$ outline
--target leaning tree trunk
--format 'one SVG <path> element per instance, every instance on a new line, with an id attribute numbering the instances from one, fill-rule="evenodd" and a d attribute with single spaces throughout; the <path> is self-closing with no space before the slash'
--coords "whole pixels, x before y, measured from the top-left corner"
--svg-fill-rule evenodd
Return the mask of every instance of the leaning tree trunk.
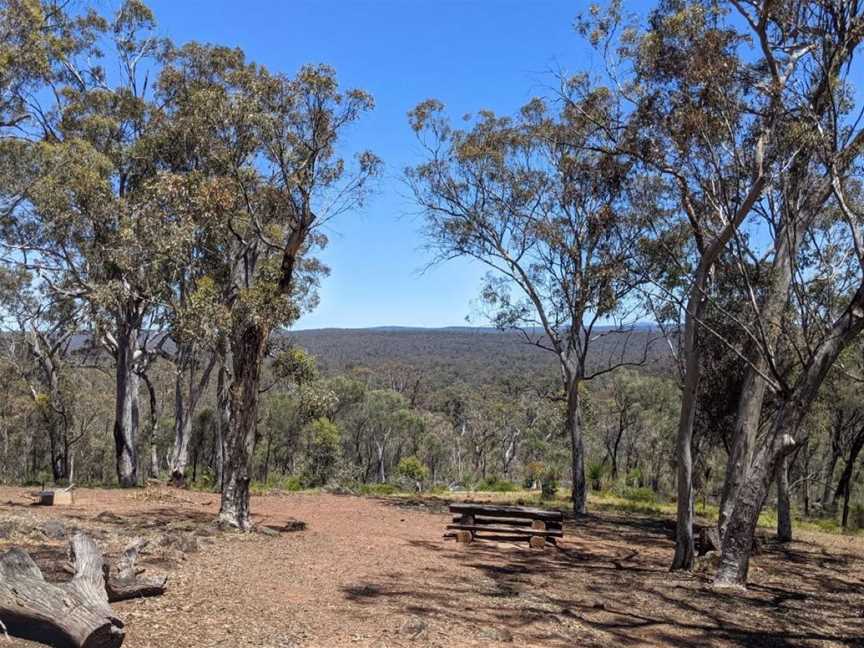
<path id="1" fill-rule="evenodd" d="M 569 380 L 567 388 L 567 412 L 566 425 L 571 447 L 571 466 L 572 484 L 571 497 L 574 515 L 578 516 L 587 514 L 587 500 L 584 464 L 584 434 L 582 414 L 582 407 L 579 392 L 580 381 L 574 378 Z"/>
<path id="2" fill-rule="evenodd" d="M 781 542 L 790 542 L 792 539 L 792 524 L 788 477 L 788 471 L 789 465 L 788 456 L 784 455 L 778 464 L 776 476 L 777 500 L 777 539 Z"/>
<path id="3" fill-rule="evenodd" d="M 685 319 L 683 354 L 686 362 L 683 379 L 682 402 L 678 426 L 676 446 L 677 470 L 677 500 L 676 545 L 671 570 L 691 570 L 695 560 L 695 541 L 693 528 L 694 518 L 694 499 L 692 443 L 697 401 L 697 393 L 701 374 L 697 343 L 697 325 L 703 318 L 707 303 L 705 293 L 707 282 L 707 271 L 701 272 L 694 282 L 688 301 Z"/>
<path id="4" fill-rule="evenodd" d="M 223 524 L 245 530 L 251 527 L 249 504 L 250 498 L 251 465 L 255 443 L 260 376 L 260 370 L 264 355 L 267 332 L 262 325 L 250 322 L 237 325 L 231 336 L 231 350 L 233 361 L 233 377 L 229 392 L 231 421 L 224 442 L 224 453 L 223 484 L 219 520 Z"/>
<path id="5" fill-rule="evenodd" d="M 0 618 L 9 633 L 18 637 L 55 645 L 71 646 L 75 648 L 116 648 L 122 645 L 124 638 L 123 622 L 110 609 L 104 578 L 102 557 L 95 543 L 86 535 L 78 533 L 70 543 L 70 557 L 76 574 L 68 584 L 52 584 L 45 581 L 39 569 L 27 553 L 15 547 L 0 556 Z"/>
<path id="6" fill-rule="evenodd" d="M 795 447 L 797 434 L 828 372 L 844 349 L 864 330 L 864 282 L 862 282 L 843 314 L 834 323 L 812 355 L 809 362 L 794 388 L 778 410 L 767 441 L 755 455 L 735 503 L 722 542 L 720 562 L 715 580 L 717 586 L 745 587 L 756 524 L 775 470 L 785 455 Z"/>
<path id="7" fill-rule="evenodd" d="M 761 376 L 770 369 L 766 358 L 775 351 L 781 331 L 779 324 L 782 320 L 782 315 L 787 306 L 793 273 L 793 261 L 802 226 L 787 218 L 778 233 L 770 284 L 758 314 L 762 327 L 761 345 L 751 344 L 752 365 L 748 365 L 741 391 L 731 454 L 727 463 L 718 521 L 721 537 L 725 532 L 727 522 L 748 466 L 751 462 L 768 382 Z"/>
<path id="8" fill-rule="evenodd" d="M 137 441 L 139 423 L 138 402 L 138 389 L 139 379 L 135 367 L 135 355 L 138 349 L 137 328 L 128 318 L 120 323 L 117 337 L 114 439 L 115 443 L 117 477 L 121 487 L 135 487 L 138 482 L 138 464 Z"/>
<path id="9" fill-rule="evenodd" d="M 718 587 L 746 587 L 749 564 L 758 517 L 764 503 L 774 474 L 782 458 L 782 453 L 789 451 L 776 436 L 774 442 L 759 449 L 755 455 L 739 491 L 722 540 L 720 562 L 714 582 Z"/>
<path id="10" fill-rule="evenodd" d="M 721 538 L 724 533 L 731 511 L 747 469 L 751 462 L 757 433 L 759 426 L 766 387 L 766 382 L 752 367 L 748 367 L 742 386 L 733 439 L 732 449 L 726 465 L 725 478 L 721 496 L 718 524 Z M 763 372 L 768 366 L 760 353 L 756 363 Z"/>

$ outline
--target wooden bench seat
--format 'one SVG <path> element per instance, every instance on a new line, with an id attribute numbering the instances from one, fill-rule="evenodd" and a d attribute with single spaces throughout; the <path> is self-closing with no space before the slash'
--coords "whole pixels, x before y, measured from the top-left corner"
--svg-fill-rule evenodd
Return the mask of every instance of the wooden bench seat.
<path id="1" fill-rule="evenodd" d="M 492 526 L 459 524 L 449 524 L 446 529 L 465 530 L 474 532 L 493 533 L 510 533 L 522 536 L 523 535 L 527 538 L 537 535 L 538 536 L 563 537 L 563 531 L 556 529 L 515 528 L 508 526 Z"/>

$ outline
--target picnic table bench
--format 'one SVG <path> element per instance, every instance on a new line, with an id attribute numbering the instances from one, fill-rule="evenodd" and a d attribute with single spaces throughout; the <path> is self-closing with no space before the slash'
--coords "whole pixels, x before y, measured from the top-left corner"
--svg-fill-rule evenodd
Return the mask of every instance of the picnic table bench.
<path id="1" fill-rule="evenodd" d="M 455 537 L 458 542 L 469 543 L 474 540 L 519 541 L 527 540 L 532 548 L 543 548 L 547 542 L 554 544 L 557 538 L 563 537 L 563 516 L 561 512 L 534 508 L 490 505 L 469 503 L 454 503 L 449 506 L 449 510 L 453 514 L 452 523 L 447 525 L 446 537 Z"/>

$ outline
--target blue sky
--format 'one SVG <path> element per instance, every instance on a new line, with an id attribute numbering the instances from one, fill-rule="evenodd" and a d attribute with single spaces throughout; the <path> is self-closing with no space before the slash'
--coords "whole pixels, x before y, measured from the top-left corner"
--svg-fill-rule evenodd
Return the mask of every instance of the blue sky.
<path id="1" fill-rule="evenodd" d="M 385 161 L 385 173 L 376 194 L 361 213 L 343 215 L 327 232 L 331 243 L 321 256 L 333 272 L 322 282 L 320 307 L 300 319 L 295 328 L 356 327 L 387 325 L 420 326 L 464 325 L 480 287 L 483 268 L 467 261 L 455 261 L 420 273 L 430 258 L 422 249 L 421 222 L 401 180 L 403 167 L 420 161 L 420 151 L 406 120 L 406 112 L 426 97 L 440 99 L 454 118 L 484 108 L 510 113 L 552 84 L 554 70 L 574 71 L 597 65 L 594 55 L 573 30 L 574 17 L 587 7 L 588 1 L 505 0 L 149 0 L 159 23 L 159 32 L 179 42 L 197 40 L 242 47 L 249 58 L 276 70 L 292 73 L 305 63 L 325 63 L 334 66 L 344 87 L 361 87 L 375 95 L 376 110 L 351 129 L 347 144 L 352 149 L 369 148 Z"/>

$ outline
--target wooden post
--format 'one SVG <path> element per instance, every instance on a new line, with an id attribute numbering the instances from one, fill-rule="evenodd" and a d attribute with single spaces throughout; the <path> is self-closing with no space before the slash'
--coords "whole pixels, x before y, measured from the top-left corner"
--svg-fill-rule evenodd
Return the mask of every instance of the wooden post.
<path id="1" fill-rule="evenodd" d="M 53 505 L 74 505 L 74 492 L 72 488 L 56 490 L 53 494 Z"/>

